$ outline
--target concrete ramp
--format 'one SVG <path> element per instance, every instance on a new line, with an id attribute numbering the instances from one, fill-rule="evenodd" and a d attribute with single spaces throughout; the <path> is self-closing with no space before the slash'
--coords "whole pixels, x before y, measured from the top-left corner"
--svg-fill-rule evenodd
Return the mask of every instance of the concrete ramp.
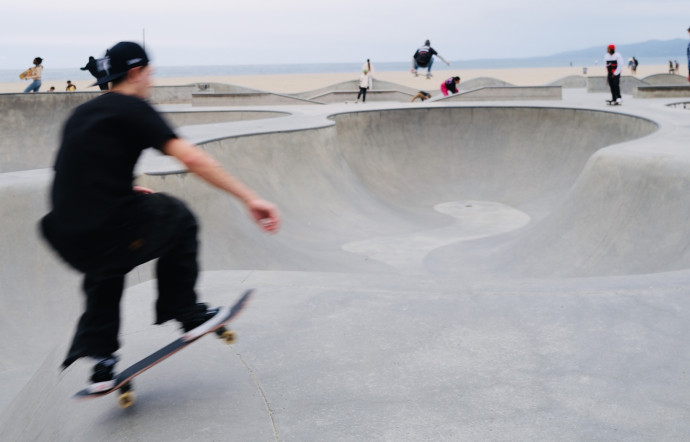
<path id="1" fill-rule="evenodd" d="M 668 86 L 673 85 L 682 86 L 688 84 L 687 78 L 681 75 L 669 74 L 656 74 L 645 77 L 641 80 L 648 85 L 655 86 Z"/>
<path id="2" fill-rule="evenodd" d="M 435 101 L 509 101 L 558 100 L 562 100 L 562 90 L 561 86 L 492 86 L 490 87 L 483 87 L 472 90 L 459 90 L 459 94 L 454 94 L 447 96 L 437 95 L 430 100 Z"/>

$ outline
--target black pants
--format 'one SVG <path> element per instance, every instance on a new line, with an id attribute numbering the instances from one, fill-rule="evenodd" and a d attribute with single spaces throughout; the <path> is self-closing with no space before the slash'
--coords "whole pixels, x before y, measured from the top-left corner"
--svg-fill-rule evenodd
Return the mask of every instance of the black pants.
<path id="1" fill-rule="evenodd" d="M 616 101 L 619 98 L 623 98 L 621 97 L 620 88 L 620 75 L 609 75 L 608 77 L 608 81 L 610 88 L 612 96 L 612 101 Z"/>
<path id="2" fill-rule="evenodd" d="M 357 99 L 358 101 L 361 95 L 362 97 L 362 101 L 365 102 L 366 100 L 367 87 L 360 87 L 359 89 L 359 93 L 357 97 Z"/>
<path id="3" fill-rule="evenodd" d="M 197 297 L 194 290 L 198 273 L 197 255 L 198 249 L 198 225 L 192 213 L 181 201 L 163 194 L 141 195 L 147 217 L 131 226 L 117 240 L 117 246 L 104 253 L 98 252 L 91 256 L 87 253 L 78 253 L 63 246 L 56 246 L 60 241 L 52 241 L 44 226 L 44 235 L 69 264 L 84 273 L 83 288 L 86 297 L 85 310 L 78 323 L 77 329 L 63 366 L 66 367 L 79 358 L 86 356 L 101 357 L 110 355 L 119 348 L 118 336 L 120 324 L 120 302 L 124 287 L 125 275 L 139 265 L 158 258 L 156 272 L 158 287 L 158 298 L 156 304 L 156 323 L 160 324 L 179 317 L 195 308 Z"/>

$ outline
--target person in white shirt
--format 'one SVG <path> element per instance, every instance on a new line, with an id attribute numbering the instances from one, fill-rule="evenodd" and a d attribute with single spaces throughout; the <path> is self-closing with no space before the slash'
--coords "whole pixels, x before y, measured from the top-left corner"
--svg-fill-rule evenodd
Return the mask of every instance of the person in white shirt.
<path id="1" fill-rule="evenodd" d="M 362 67 L 362 71 L 366 70 L 368 71 L 369 81 L 369 90 L 373 90 L 373 79 L 374 67 L 372 63 L 371 64 L 370 59 L 367 59 L 365 63 L 364 63 Z"/>
<path id="2" fill-rule="evenodd" d="M 624 63 L 621 54 L 615 51 L 615 45 L 612 44 L 608 46 L 604 59 L 607 71 L 607 79 L 612 95 L 612 100 L 608 103 L 621 105 L 622 99 L 620 91 L 620 77 Z"/>
<path id="3" fill-rule="evenodd" d="M 368 87 L 369 89 L 369 84 L 370 78 L 368 74 L 368 70 L 364 69 L 362 73 L 359 80 L 359 92 L 355 103 L 359 103 L 359 98 L 362 97 L 362 102 L 366 102 L 366 94 Z"/>

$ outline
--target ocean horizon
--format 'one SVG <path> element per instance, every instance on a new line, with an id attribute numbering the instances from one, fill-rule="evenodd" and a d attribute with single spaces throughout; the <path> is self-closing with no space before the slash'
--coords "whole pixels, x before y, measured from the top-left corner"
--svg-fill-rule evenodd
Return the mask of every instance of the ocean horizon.
<path id="1" fill-rule="evenodd" d="M 339 63 L 241 65 L 205 66 L 155 66 L 154 76 L 162 78 L 183 77 L 263 75 L 305 74 L 344 73 L 352 72 L 353 76 L 357 76 L 362 66 L 362 62 L 345 62 Z M 456 69 L 461 73 L 463 69 L 506 69 L 513 68 L 588 67 L 602 66 L 604 60 L 578 58 L 570 60 L 563 58 L 546 58 L 514 59 L 492 59 L 451 61 L 451 69 Z M 56 68 L 52 69 L 46 64 L 43 74 L 43 81 L 70 80 L 88 80 L 94 78 L 86 71 L 81 71 L 79 67 L 71 68 Z M 375 71 L 381 72 L 406 71 L 410 69 L 411 62 L 384 62 L 374 63 Z M 18 76 L 21 71 L 14 69 L 2 69 L 0 73 L 0 83 L 24 82 Z M 649 65 L 666 65 L 670 59 L 662 57 L 641 59 L 640 62 Z M 441 60 L 435 60 L 434 69 L 448 69 Z"/>

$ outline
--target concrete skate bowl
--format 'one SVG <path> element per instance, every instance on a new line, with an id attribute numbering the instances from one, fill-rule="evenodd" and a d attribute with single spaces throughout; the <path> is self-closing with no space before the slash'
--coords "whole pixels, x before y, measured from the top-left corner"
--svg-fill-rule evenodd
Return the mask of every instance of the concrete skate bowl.
<path id="1" fill-rule="evenodd" d="M 54 151 L 58 148 L 63 124 L 74 108 L 98 96 L 101 92 L 76 92 L 74 93 L 37 94 L 0 94 L 0 168 L 0 173 L 52 167 Z M 285 116 L 285 113 L 268 111 L 245 111 L 214 109 L 169 111 L 165 114 L 172 125 L 176 127 L 181 125 L 226 122 L 254 119 L 273 118 Z"/>
<path id="2" fill-rule="evenodd" d="M 74 275 L 44 263 L 24 278 L 16 278 L 23 270 L 1 272 L 4 300 L 8 280 L 21 279 L 21 303 L 53 311 L 37 315 L 55 318 L 50 336 L 30 347 L 47 358 L 0 417 L 5 440 L 195 440 L 232 434 L 243 440 L 272 440 L 268 414 L 287 435 L 292 428 L 319 438 L 310 415 L 326 402 L 342 403 L 343 389 L 334 388 L 323 395 L 303 373 L 316 377 L 323 367 L 308 365 L 310 351 L 325 351 L 285 337 L 289 332 L 325 333 L 313 324 L 330 320 L 336 309 L 317 319 L 304 311 L 331 296 L 338 298 L 336 284 L 353 290 L 342 290 L 345 306 L 355 305 L 350 298 L 365 302 L 355 288 L 388 278 L 411 282 L 418 275 L 464 287 L 476 280 L 567 277 L 661 272 L 690 266 L 687 252 L 690 179 L 687 172 L 689 160 L 663 152 L 654 122 L 623 114 L 577 109 L 517 107 L 426 107 L 333 115 L 334 124 L 320 128 L 233 137 L 207 143 L 202 146 L 261 194 L 280 205 L 285 221 L 282 233 L 267 239 L 247 220 L 242 207 L 185 173 L 142 176 L 141 184 L 182 197 L 193 207 L 202 225 L 202 262 L 204 270 L 232 270 L 236 272 L 207 272 L 215 304 L 259 270 L 268 270 L 283 299 L 298 299 L 318 285 L 318 296 L 281 311 L 271 309 L 268 296 L 245 321 L 248 354 L 252 340 L 270 333 L 256 348 L 263 348 L 262 383 L 273 397 L 273 408 L 268 407 L 239 351 L 235 359 L 217 354 L 210 339 L 192 347 L 183 358 L 156 369 L 157 388 L 142 389 L 144 408 L 123 412 L 106 399 L 76 406 L 67 398 L 85 382 L 87 370 L 54 378 L 78 309 Z M 137 323 L 146 324 L 144 305 L 154 289 L 143 272 L 136 272 L 141 282 L 126 296 L 127 355 L 146 354 L 152 347 L 151 328 L 127 329 Z M 376 305 L 386 298 L 381 315 L 370 320 L 384 331 L 368 335 L 387 347 L 400 340 L 400 329 L 384 328 L 403 295 L 401 289 L 381 286 L 380 294 L 366 294 Z M 41 213 L 44 183 L 27 178 L 32 199 L 32 220 Z M 357 388 L 347 399 L 371 412 L 382 405 Z M 351 371 L 367 362 L 352 359 L 343 364 L 347 375 L 361 388 L 361 376 Z M 24 243 L 7 239 L 6 255 L 26 253 Z M 45 294 L 51 284 L 61 287 L 62 295 L 47 306 Z M 30 311 L 4 316 L 16 323 L 35 318 L 38 313 Z M 33 226 L 21 226 L 11 236 L 35 238 Z M 268 325 L 286 317 L 289 323 L 277 337 Z M 333 346 L 334 360 L 353 353 L 350 347 Z M 20 323 L 8 330 L 3 321 L 5 336 L 23 336 Z M 172 390 L 165 386 L 189 377 L 195 380 Z M 412 293 L 423 298 L 425 282 L 417 282 Z M 28 198 L 14 198 L 18 214 Z M 347 311 L 366 316 L 361 305 Z M 49 259 L 35 246 L 38 261 Z M 428 366 L 413 383 L 428 376 Z M 204 365 L 193 364 L 194 358 L 203 358 Z M 670 232 L 662 240 L 657 232 Z"/>
<path id="3" fill-rule="evenodd" d="M 279 202 L 287 218 L 283 233 L 268 243 L 247 224 L 230 236 L 229 245 L 213 240 L 230 229 L 226 217 L 218 218 L 218 207 L 229 207 L 225 197 L 205 191 L 184 175 L 143 178 L 143 184 L 158 188 L 163 187 L 190 200 L 205 221 L 205 263 L 216 269 L 395 272 L 509 278 L 605 275 L 654 272 L 689 266 L 683 243 L 648 247 L 661 223 L 679 223 L 687 210 L 678 210 L 678 203 L 687 199 L 664 185 L 665 168 L 628 154 L 629 142 L 620 147 L 612 145 L 642 138 L 656 131 L 657 125 L 649 120 L 615 113 L 570 109 L 513 107 L 442 108 L 438 109 L 389 110 L 334 115 L 335 126 L 295 132 L 230 138 L 203 145 L 263 194 Z M 258 171 L 264 168 L 272 172 L 263 176 Z M 676 234 L 687 235 L 685 227 Z"/>

